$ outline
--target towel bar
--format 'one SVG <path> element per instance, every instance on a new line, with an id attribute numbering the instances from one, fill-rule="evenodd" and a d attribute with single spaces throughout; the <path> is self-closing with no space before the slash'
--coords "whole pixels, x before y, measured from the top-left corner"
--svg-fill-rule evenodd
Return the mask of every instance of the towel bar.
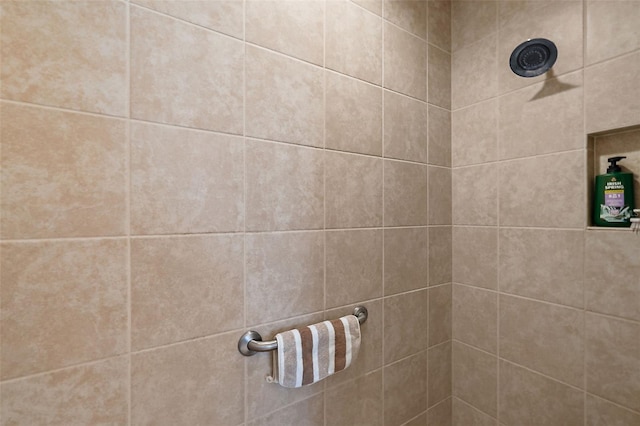
<path id="1" fill-rule="evenodd" d="M 277 349 L 277 340 L 262 341 L 262 337 L 257 331 L 247 331 L 240 339 L 238 343 L 238 349 L 241 354 L 245 356 L 249 356 L 253 355 L 257 352 L 265 352 L 272 351 Z M 366 322 L 368 315 L 368 310 L 363 306 L 356 306 L 352 314 L 357 317 L 360 324 Z"/>

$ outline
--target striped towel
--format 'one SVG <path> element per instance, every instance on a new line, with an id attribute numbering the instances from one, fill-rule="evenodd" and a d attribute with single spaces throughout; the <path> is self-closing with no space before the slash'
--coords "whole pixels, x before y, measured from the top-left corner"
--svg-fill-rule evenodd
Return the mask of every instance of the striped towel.
<path id="1" fill-rule="evenodd" d="M 280 385 L 290 388 L 295 388 L 314 383 L 346 368 L 356 359 L 360 344 L 360 325 L 358 319 L 353 315 L 348 315 L 338 319 L 324 322 L 276 334 L 277 346 L 277 377 Z"/>

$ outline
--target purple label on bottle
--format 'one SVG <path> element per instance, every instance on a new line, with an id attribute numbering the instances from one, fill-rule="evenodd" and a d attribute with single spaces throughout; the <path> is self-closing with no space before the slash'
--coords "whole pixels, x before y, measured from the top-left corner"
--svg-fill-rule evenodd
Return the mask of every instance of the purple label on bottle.
<path id="1" fill-rule="evenodd" d="M 605 205 L 613 207 L 624 207 L 624 191 L 605 191 Z"/>

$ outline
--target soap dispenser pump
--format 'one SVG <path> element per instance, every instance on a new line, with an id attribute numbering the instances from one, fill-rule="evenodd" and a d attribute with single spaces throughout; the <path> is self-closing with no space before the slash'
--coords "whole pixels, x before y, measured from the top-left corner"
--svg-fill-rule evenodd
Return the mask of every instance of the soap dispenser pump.
<path id="1" fill-rule="evenodd" d="M 627 157 L 622 156 L 608 158 L 609 165 L 606 174 L 596 176 L 594 198 L 595 202 L 594 209 L 594 223 L 596 226 L 619 227 L 628 227 L 632 224 L 630 220 L 634 208 L 633 173 L 623 172 L 621 168 L 617 163 Z"/>

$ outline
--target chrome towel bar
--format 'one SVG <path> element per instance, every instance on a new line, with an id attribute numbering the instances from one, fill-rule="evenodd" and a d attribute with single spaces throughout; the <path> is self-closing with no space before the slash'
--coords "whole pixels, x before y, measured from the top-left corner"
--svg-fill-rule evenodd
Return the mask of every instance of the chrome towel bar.
<path id="1" fill-rule="evenodd" d="M 262 341 L 262 337 L 257 331 L 247 331 L 240 339 L 238 343 L 238 349 L 241 354 L 245 356 L 251 356 L 258 352 L 265 352 L 272 351 L 277 349 L 277 340 Z M 368 310 L 363 306 L 356 306 L 352 314 L 357 317 L 360 324 L 365 323 L 368 317 Z"/>

